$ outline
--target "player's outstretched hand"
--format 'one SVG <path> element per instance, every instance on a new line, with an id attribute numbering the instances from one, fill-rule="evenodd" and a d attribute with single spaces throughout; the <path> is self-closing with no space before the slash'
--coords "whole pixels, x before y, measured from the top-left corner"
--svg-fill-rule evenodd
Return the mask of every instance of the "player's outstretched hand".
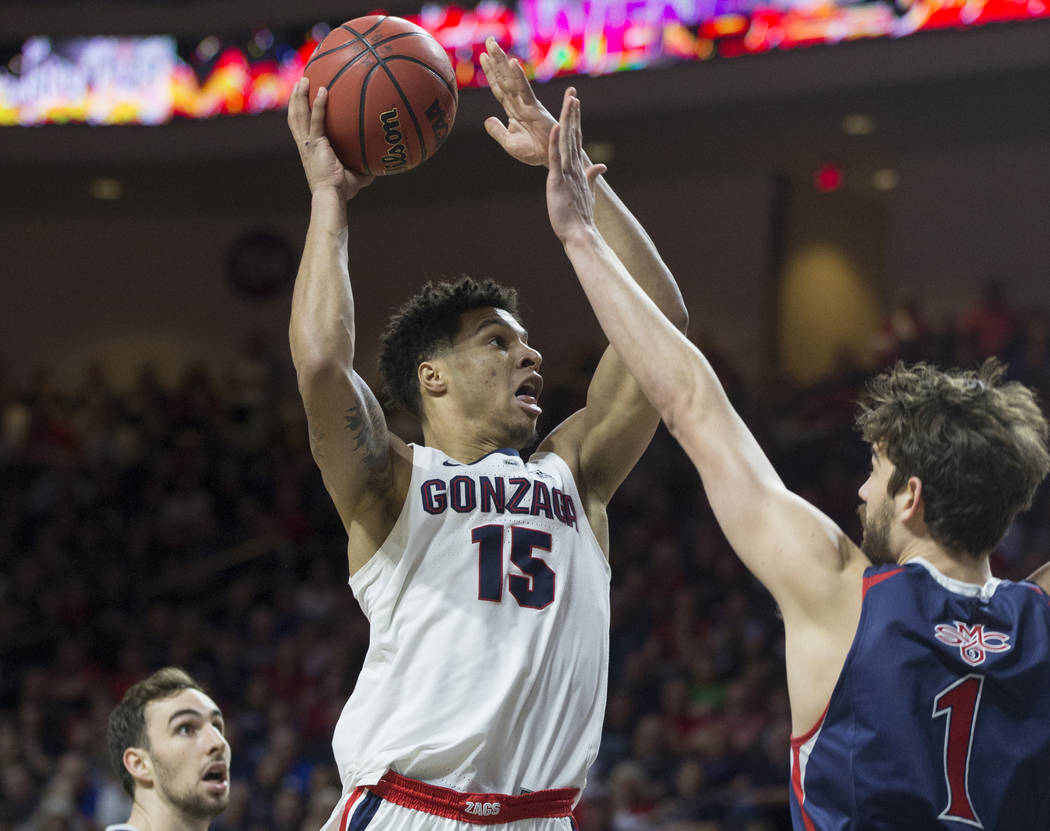
<path id="1" fill-rule="evenodd" d="M 486 51 L 480 55 L 481 65 L 493 95 L 504 109 L 507 120 L 506 126 L 496 116 L 488 117 L 484 123 L 486 131 L 511 157 L 530 165 L 549 165 L 548 138 L 556 122 L 553 116 L 537 99 L 519 61 L 508 57 L 493 38 L 486 39 Z"/>
<path id="2" fill-rule="evenodd" d="M 559 121 L 550 131 L 548 148 L 550 165 L 547 181 L 547 198 L 549 218 L 555 233 L 564 244 L 574 233 L 587 233 L 596 232 L 593 215 L 594 205 L 594 189 L 596 178 L 607 170 L 604 164 L 590 164 L 583 151 L 582 144 L 581 107 L 574 88 L 570 87 L 565 92 Z"/>
<path id="3" fill-rule="evenodd" d="M 336 155 L 325 134 L 324 128 L 327 91 L 324 87 L 319 90 L 312 109 L 308 102 L 309 80 L 304 77 L 299 80 L 293 89 L 288 106 L 288 124 L 298 149 L 311 192 L 328 187 L 334 188 L 347 200 L 351 199 L 364 187 L 372 183 L 374 177 L 360 174 L 344 167 Z"/>

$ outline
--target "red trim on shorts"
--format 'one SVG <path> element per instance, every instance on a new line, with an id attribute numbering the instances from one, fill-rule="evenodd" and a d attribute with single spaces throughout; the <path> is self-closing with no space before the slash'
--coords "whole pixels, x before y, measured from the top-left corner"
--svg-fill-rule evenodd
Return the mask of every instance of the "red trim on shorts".
<path id="1" fill-rule="evenodd" d="M 816 831 L 813 823 L 805 809 L 805 792 L 801 777 L 800 751 L 802 746 L 813 737 L 825 719 L 830 706 L 830 702 L 814 725 L 803 735 L 796 737 L 792 736 L 790 741 L 792 756 L 791 786 L 795 796 L 806 831 Z"/>
<path id="2" fill-rule="evenodd" d="M 367 788 L 384 800 L 403 807 L 441 817 L 479 825 L 498 825 L 531 818 L 571 817 L 572 805 L 579 791 L 571 788 L 543 790 L 516 796 L 494 793 L 465 793 L 433 785 L 405 777 L 390 771 L 384 775 L 378 783 Z"/>
<path id="3" fill-rule="evenodd" d="M 364 788 L 359 786 L 352 793 L 348 799 L 342 815 L 340 824 L 339 831 L 346 831 L 347 826 L 352 807 L 364 792 Z"/>
<path id="4" fill-rule="evenodd" d="M 893 570 L 863 577 L 862 599 L 865 596 L 870 588 L 900 573 L 904 570 L 902 566 Z"/>

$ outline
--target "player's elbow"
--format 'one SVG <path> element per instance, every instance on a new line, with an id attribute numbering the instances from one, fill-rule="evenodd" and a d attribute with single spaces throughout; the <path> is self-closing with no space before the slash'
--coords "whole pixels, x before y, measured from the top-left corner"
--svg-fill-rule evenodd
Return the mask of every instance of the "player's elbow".
<path id="1" fill-rule="evenodd" d="M 657 408 L 669 431 L 676 437 L 680 435 L 682 430 L 695 423 L 699 416 L 700 405 L 694 388 L 679 386 L 668 391 L 666 398 L 657 404 Z"/>
<path id="2" fill-rule="evenodd" d="M 299 392 L 304 401 L 323 400 L 332 395 L 333 391 L 348 384 L 351 376 L 351 371 L 347 365 L 333 356 L 319 353 L 311 353 L 307 355 L 300 355 L 294 362 Z"/>
<path id="3" fill-rule="evenodd" d="M 353 367 L 354 347 L 353 336 L 347 327 L 340 325 L 326 329 L 321 326 L 305 326 L 293 319 L 289 332 L 292 359 L 297 373 L 301 376 L 323 376 L 335 373 L 345 374 Z"/>
<path id="4" fill-rule="evenodd" d="M 664 392 L 663 401 L 654 402 L 670 432 L 678 438 L 687 433 L 709 429 L 705 425 L 711 418 L 721 386 L 705 358 L 699 354 L 699 361 L 683 361 L 678 366 L 679 371 L 670 380 Z"/>

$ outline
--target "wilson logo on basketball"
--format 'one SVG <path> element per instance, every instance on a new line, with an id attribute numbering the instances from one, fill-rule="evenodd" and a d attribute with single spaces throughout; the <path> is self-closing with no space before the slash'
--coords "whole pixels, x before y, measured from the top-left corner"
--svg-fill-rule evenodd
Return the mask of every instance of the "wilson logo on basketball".
<path id="1" fill-rule="evenodd" d="M 382 156 L 381 161 L 386 171 L 394 171 L 406 165 L 407 161 L 407 156 L 400 125 L 398 110 L 396 107 L 381 113 L 380 118 L 387 147 L 386 153 Z"/>
<path id="2" fill-rule="evenodd" d="M 500 814 L 501 802 L 466 801 L 465 813 L 477 816 L 494 816 Z"/>
<path id="3" fill-rule="evenodd" d="M 445 111 L 442 108 L 439 101 L 436 97 L 432 103 L 425 111 L 426 116 L 430 122 L 431 126 L 436 138 L 439 143 L 443 142 L 448 134 L 450 127 Z"/>
<path id="4" fill-rule="evenodd" d="M 954 647 L 958 647 L 962 658 L 969 665 L 976 666 L 984 662 L 988 653 L 998 653 L 1008 651 L 1012 646 L 1009 635 L 985 630 L 982 624 L 971 625 L 955 620 L 954 625 L 946 624 L 938 624 L 935 628 L 935 637 L 941 642 Z"/>

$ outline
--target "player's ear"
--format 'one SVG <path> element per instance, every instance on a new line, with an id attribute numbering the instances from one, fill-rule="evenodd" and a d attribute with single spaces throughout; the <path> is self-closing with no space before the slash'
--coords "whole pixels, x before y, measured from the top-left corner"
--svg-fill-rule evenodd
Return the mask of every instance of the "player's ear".
<path id="1" fill-rule="evenodd" d="M 901 492 L 901 519 L 905 522 L 913 520 L 924 520 L 924 503 L 922 482 L 917 476 L 911 476 L 906 482 Z"/>
<path id="2" fill-rule="evenodd" d="M 122 760 L 125 768 L 137 783 L 152 784 L 154 776 L 150 757 L 145 749 L 136 747 L 129 747 L 124 750 Z"/>
<path id="3" fill-rule="evenodd" d="M 433 359 L 419 363 L 417 370 L 417 376 L 423 395 L 440 396 L 447 391 L 447 382 L 444 364 L 439 360 Z"/>

